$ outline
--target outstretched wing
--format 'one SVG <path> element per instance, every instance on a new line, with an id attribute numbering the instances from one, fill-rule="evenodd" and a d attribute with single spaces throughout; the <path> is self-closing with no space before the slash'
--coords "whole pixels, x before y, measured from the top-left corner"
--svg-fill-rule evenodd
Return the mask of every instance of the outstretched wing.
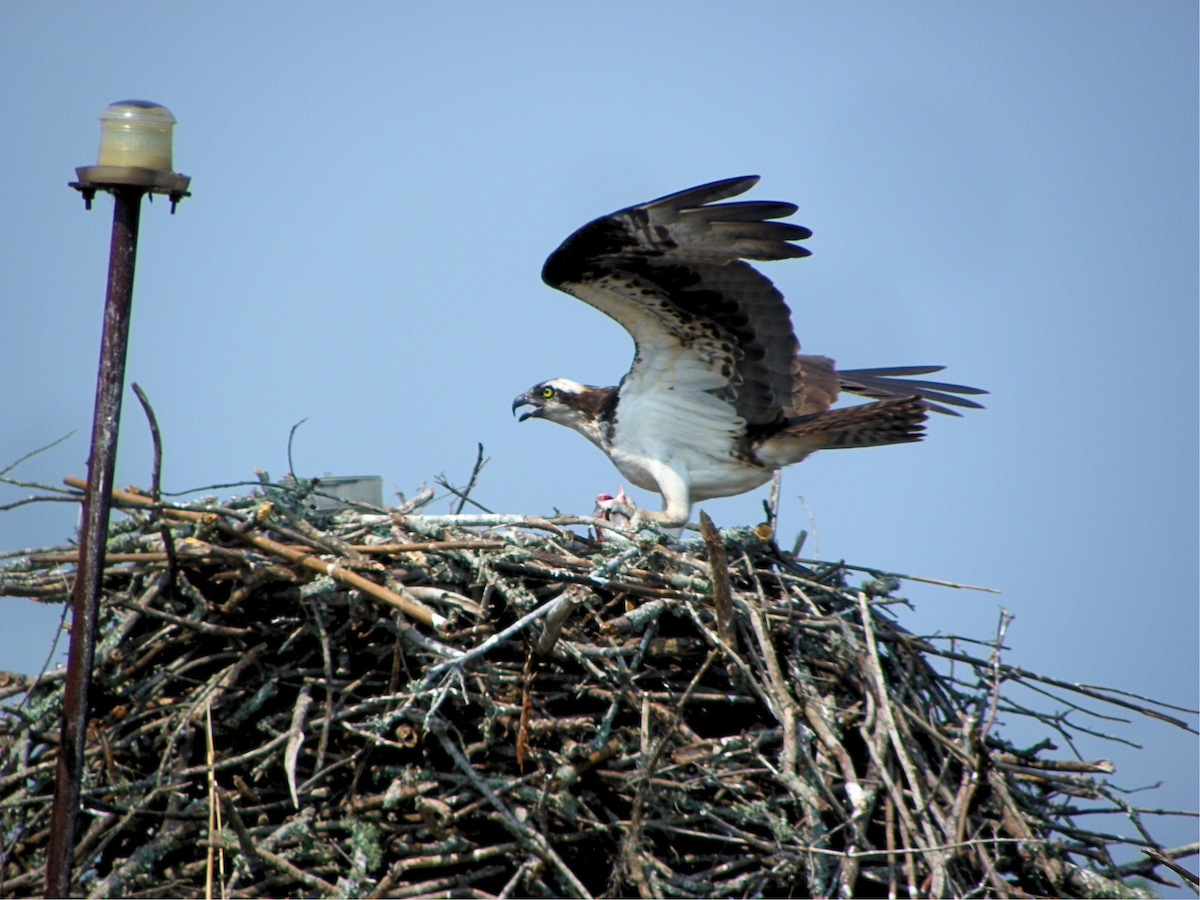
<path id="1" fill-rule="evenodd" d="M 798 208 L 789 203 L 765 201 L 718 203 L 749 190 L 758 180 L 757 175 L 714 182 L 622 210 L 592 222 L 573 233 L 548 259 L 543 270 L 544 281 L 594 306 L 620 323 L 632 335 L 637 349 L 633 365 L 622 384 L 622 392 L 664 397 L 673 392 L 680 403 L 710 404 L 720 397 L 750 426 L 780 422 L 794 394 L 801 388 L 801 368 L 796 359 L 799 348 L 784 298 L 765 277 L 742 259 L 771 260 L 808 256 L 810 251 L 788 242 L 811 237 L 809 229 L 770 220 L 793 214 Z"/>

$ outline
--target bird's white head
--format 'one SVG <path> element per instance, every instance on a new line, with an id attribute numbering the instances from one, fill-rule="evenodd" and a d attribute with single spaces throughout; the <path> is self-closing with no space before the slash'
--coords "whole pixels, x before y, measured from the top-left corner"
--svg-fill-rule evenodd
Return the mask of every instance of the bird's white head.
<path id="1" fill-rule="evenodd" d="M 573 429 L 597 443 L 602 440 L 605 421 L 611 416 L 610 412 L 616 396 L 616 388 L 583 385 L 566 379 L 558 378 L 539 383 L 513 400 L 513 412 L 522 407 L 533 407 L 521 415 L 519 421 L 523 421 L 529 418 L 542 418 Z"/>

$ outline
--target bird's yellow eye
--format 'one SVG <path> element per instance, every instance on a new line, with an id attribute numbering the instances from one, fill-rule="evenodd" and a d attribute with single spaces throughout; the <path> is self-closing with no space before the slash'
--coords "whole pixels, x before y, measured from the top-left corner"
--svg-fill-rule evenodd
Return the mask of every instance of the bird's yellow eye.
<path id="1" fill-rule="evenodd" d="M 555 391 L 553 387 L 546 386 L 541 389 L 541 396 L 545 399 L 551 399 L 554 395 Z"/>

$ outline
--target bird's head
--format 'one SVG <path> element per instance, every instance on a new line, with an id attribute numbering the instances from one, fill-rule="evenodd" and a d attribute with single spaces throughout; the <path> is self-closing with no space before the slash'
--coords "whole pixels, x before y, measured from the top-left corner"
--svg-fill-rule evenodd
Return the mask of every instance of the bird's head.
<path id="1" fill-rule="evenodd" d="M 514 414 L 521 407 L 533 407 L 520 415 L 519 422 L 530 418 L 543 418 L 576 430 L 592 440 L 598 440 L 602 416 L 615 396 L 616 388 L 602 388 L 579 384 L 566 379 L 554 379 L 537 384 L 516 398 L 512 406 Z"/>
<path id="2" fill-rule="evenodd" d="M 591 388 L 565 379 L 553 379 L 538 384 L 516 398 L 513 403 L 513 411 L 526 406 L 533 408 L 521 414 L 519 421 L 523 421 L 529 418 L 544 418 L 570 427 L 579 416 L 581 411 L 580 401 Z"/>

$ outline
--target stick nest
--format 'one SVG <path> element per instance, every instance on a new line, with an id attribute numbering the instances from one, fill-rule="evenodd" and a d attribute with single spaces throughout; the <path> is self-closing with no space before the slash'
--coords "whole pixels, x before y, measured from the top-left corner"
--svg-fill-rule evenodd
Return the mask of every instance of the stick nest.
<path id="1" fill-rule="evenodd" d="M 915 638 L 889 614 L 900 580 L 882 573 L 798 560 L 773 544 L 769 528 L 733 529 L 688 541 L 577 528 L 590 520 L 420 515 L 408 508 L 317 515 L 300 493 L 266 485 L 235 502 L 169 506 L 117 491 L 127 515 L 110 529 L 72 890 L 90 896 L 260 897 L 571 896 L 1147 896 L 1122 879 L 1132 875 L 1172 884 L 1151 859 L 1119 866 L 1109 852 L 1121 841 L 1162 852 L 1133 810 L 1101 779 L 1110 762 L 1048 759 L 1051 741 L 1020 750 L 997 735 L 995 716 L 1030 715 L 1069 740 L 1064 713 L 1040 714 L 1007 699 L 1015 683 L 1075 692 L 1065 706 L 1113 704 L 1190 727 L 1123 694 L 1052 681 L 999 662 L 1004 628 L 974 656 L 958 641 Z M 0 698 L 23 696 L 0 709 L 0 896 L 38 896 L 42 889 L 62 704 L 62 669 L 34 678 L 0 673 Z M 0 593 L 64 602 L 74 577 L 74 550 L 20 555 L 0 569 Z M 1127 840 L 1075 824 L 1080 802 L 1133 819 L 1140 836 Z"/>

